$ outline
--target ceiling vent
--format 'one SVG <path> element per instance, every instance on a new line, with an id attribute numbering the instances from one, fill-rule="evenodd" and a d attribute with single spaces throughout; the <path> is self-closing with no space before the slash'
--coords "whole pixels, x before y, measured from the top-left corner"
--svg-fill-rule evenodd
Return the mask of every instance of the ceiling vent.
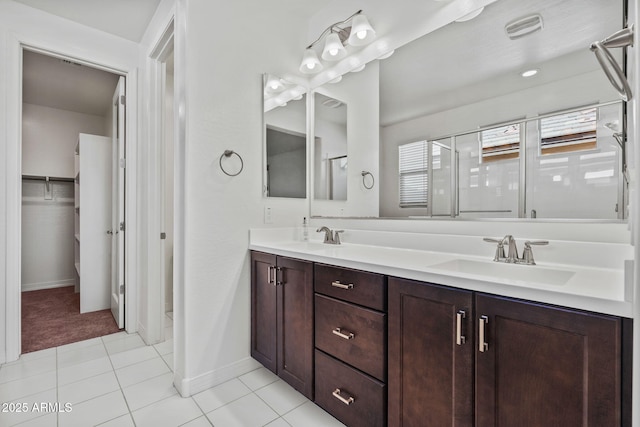
<path id="1" fill-rule="evenodd" d="M 523 37 L 543 29 L 543 20 L 541 14 L 533 14 L 515 20 L 510 22 L 505 25 L 505 32 L 512 41 Z"/>

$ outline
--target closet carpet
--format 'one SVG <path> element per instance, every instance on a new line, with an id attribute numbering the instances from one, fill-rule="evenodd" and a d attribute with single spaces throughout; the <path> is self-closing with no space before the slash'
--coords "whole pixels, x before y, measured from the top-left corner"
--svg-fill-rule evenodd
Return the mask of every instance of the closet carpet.
<path id="1" fill-rule="evenodd" d="M 80 294 L 74 292 L 74 286 L 68 287 L 22 292 L 22 353 L 26 353 L 71 343 L 118 332 L 119 329 L 109 309 L 80 314 Z"/>

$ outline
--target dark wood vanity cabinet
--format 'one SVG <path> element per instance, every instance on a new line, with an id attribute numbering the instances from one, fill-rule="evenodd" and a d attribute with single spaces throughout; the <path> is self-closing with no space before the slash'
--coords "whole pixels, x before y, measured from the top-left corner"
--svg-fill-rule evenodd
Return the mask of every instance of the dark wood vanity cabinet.
<path id="1" fill-rule="evenodd" d="M 623 426 L 622 343 L 622 323 L 620 318 L 459 290 L 403 279 L 389 278 L 389 426 L 541 426 Z"/>
<path id="2" fill-rule="evenodd" d="M 315 402 L 324 409 L 349 427 L 381 427 L 386 425 L 387 392 L 387 324 L 386 303 L 386 276 L 328 265 L 316 264 L 314 278 L 315 294 Z"/>
<path id="3" fill-rule="evenodd" d="M 473 365 L 474 347 L 472 307 L 473 293 L 403 279 L 389 278 L 389 403 L 389 426 L 473 426 Z"/>
<path id="4" fill-rule="evenodd" d="M 259 252 L 251 251 L 251 356 L 276 374 L 309 399 L 313 399 L 313 368 L 313 263 Z"/>
<path id="5" fill-rule="evenodd" d="M 621 426 L 622 388 L 621 318 L 547 306 L 488 295 L 478 294 L 476 298 L 476 319 L 489 320 L 477 328 L 484 328 L 485 346 L 476 352 L 476 426 L 512 425 L 525 426 Z"/>

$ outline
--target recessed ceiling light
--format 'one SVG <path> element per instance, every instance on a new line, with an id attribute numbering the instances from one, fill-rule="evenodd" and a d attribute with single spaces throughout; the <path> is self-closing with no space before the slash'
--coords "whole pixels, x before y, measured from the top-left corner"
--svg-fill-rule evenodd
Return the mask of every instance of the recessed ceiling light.
<path id="1" fill-rule="evenodd" d="M 527 70 L 521 73 L 521 76 L 527 78 L 535 76 L 539 71 L 538 69 L 529 69 L 531 70 Z"/>

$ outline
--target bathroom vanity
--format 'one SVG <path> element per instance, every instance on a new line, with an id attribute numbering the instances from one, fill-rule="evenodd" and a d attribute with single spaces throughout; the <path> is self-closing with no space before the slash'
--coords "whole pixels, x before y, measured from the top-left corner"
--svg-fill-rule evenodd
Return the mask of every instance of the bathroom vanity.
<path id="1" fill-rule="evenodd" d="M 569 271 L 557 266 L 497 266 L 529 269 L 533 283 L 498 276 L 492 284 L 483 262 L 468 256 L 360 244 L 328 245 L 316 242 L 252 240 L 252 356 L 348 426 L 479 425 L 581 425 L 618 426 L 630 423 L 631 321 L 625 313 L 624 296 L 617 302 L 616 282 L 625 282 L 612 271 L 575 271 L 567 278 L 555 272 Z M 567 293 L 577 274 L 579 281 L 584 273 L 584 292 L 592 292 L 587 276 L 609 281 L 601 283 L 614 301 L 590 297 L 569 307 L 529 298 L 534 295 Z M 255 343 L 270 333 L 275 361 L 264 362 Z M 535 273 L 537 267 L 553 271 L 548 277 L 557 282 L 543 286 L 544 273 Z M 286 369 L 295 353 L 297 363 L 305 364 L 290 375 Z M 505 285 L 500 281 L 515 283 L 510 296 L 496 291 Z M 468 261 L 474 270 L 454 271 L 451 263 L 466 266 Z M 268 295 L 274 292 L 285 296 L 281 303 Z M 413 260 L 423 260 L 421 268 L 408 266 Z M 288 303 L 300 313 L 287 316 Z M 260 313 L 276 310 L 270 321 Z M 600 303 L 604 310 L 593 310 Z M 265 265 L 258 260 L 270 259 Z"/>

